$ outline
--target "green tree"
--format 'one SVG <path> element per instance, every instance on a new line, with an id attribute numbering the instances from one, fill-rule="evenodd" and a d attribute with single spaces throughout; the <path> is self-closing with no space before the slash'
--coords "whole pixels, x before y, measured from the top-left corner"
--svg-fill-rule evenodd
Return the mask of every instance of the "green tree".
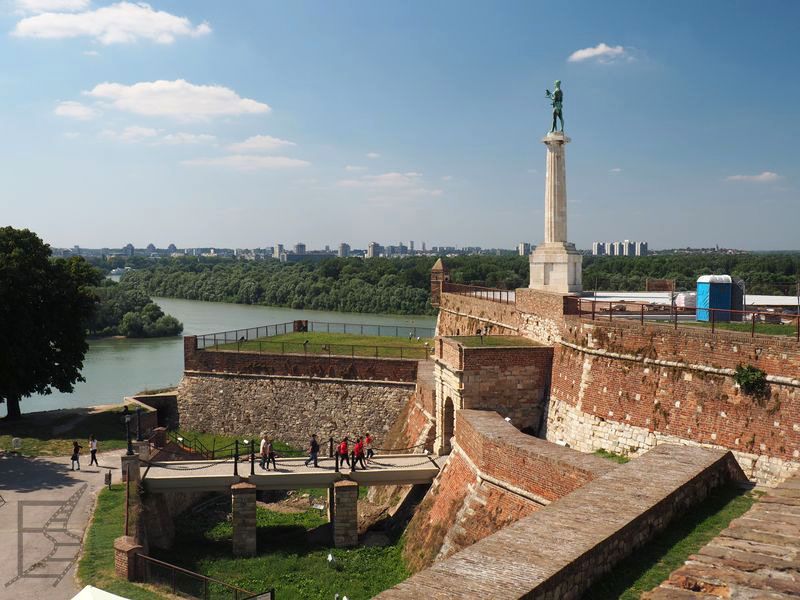
<path id="1" fill-rule="evenodd" d="M 89 287 L 99 283 L 100 274 L 81 258 L 51 260 L 51 249 L 32 231 L 3 227 L 0 231 L 0 339 L 4 341 L 0 346 L 0 402 L 7 402 L 8 419 L 20 418 L 20 400 L 35 393 L 48 394 L 54 389 L 63 392 L 72 392 L 75 382 L 82 381 L 81 370 L 87 349 L 85 325 L 92 315 L 97 300 Z"/>

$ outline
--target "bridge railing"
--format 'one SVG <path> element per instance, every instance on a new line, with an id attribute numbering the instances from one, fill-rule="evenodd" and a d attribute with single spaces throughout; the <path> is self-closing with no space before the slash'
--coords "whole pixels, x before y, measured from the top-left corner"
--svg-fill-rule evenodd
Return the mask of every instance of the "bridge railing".
<path id="1" fill-rule="evenodd" d="M 173 596 L 181 596 L 204 600 L 219 599 L 245 600 L 258 598 L 260 600 L 275 600 L 275 593 L 273 589 L 257 594 L 236 586 L 165 562 L 140 553 L 137 557 L 138 563 L 138 572 L 143 582 L 158 587 L 168 589 Z"/>

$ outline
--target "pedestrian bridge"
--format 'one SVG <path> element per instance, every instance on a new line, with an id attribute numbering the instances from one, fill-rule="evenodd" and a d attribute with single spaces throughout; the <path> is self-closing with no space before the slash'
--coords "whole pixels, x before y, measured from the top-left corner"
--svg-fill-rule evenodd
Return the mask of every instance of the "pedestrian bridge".
<path id="1" fill-rule="evenodd" d="M 234 484 L 245 481 L 256 486 L 256 490 L 290 490 L 304 488 L 329 488 L 338 482 L 349 481 L 361 486 L 396 485 L 410 485 L 431 483 L 440 470 L 433 458 L 423 454 L 396 454 L 391 455 L 375 455 L 367 464 L 369 468 L 352 471 L 346 464 L 337 469 L 334 458 L 319 458 L 318 467 L 304 465 L 306 458 L 277 458 L 277 470 L 262 470 L 258 460 L 240 459 L 186 461 L 156 461 L 147 463 L 141 481 L 148 492 L 228 492 Z"/>

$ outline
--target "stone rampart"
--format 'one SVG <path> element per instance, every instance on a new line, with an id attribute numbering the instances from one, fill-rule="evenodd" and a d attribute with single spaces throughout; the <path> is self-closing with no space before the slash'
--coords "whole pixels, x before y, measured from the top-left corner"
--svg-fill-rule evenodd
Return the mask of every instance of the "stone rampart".
<path id="1" fill-rule="evenodd" d="M 546 439 L 564 441 L 574 448 L 588 452 L 600 448 L 633 456 L 662 443 L 684 443 L 731 449 L 748 477 L 761 483 L 775 484 L 793 472 L 800 464 L 800 349 L 796 342 L 775 337 L 750 337 L 729 332 L 712 334 L 707 331 L 623 322 L 609 323 L 573 320 L 565 330 L 562 343 L 556 345 L 547 422 Z M 732 378 L 733 369 L 740 364 L 752 364 L 769 373 L 769 397 L 756 398 L 743 393 Z"/>
<path id="2" fill-rule="evenodd" d="M 520 332 L 520 319 L 513 303 L 503 303 L 471 296 L 449 293 L 442 293 L 441 297 L 436 331 L 437 335 L 455 336 L 460 335 L 475 335 L 478 330 L 485 331 L 488 325 L 491 334 L 500 335 L 514 335 Z"/>
<path id="3" fill-rule="evenodd" d="M 386 433 L 414 391 L 414 383 L 393 383 L 374 381 L 329 380 L 304 377 L 283 377 L 259 375 L 185 372 L 178 389 L 178 404 L 181 428 L 199 431 L 211 431 L 222 434 L 252 435 L 265 431 L 274 438 L 299 447 L 305 447 L 311 433 L 316 433 L 322 441 L 331 436 L 338 440 L 345 435 L 352 436 L 369 432 L 373 434 L 376 446 L 381 446 Z"/>
<path id="4" fill-rule="evenodd" d="M 326 378 L 354 380 L 367 380 L 414 383 L 416 378 L 418 360 L 374 358 L 310 354 L 265 354 L 250 352 L 200 350 L 196 349 L 196 336 L 185 336 L 184 341 L 184 370 L 188 371 L 236 374 L 267 375 Z"/>
<path id="5" fill-rule="evenodd" d="M 450 457 L 414 516 L 407 531 L 405 558 L 412 569 L 420 569 L 473 543 L 572 491 L 594 478 L 615 469 L 614 463 L 592 455 L 585 455 L 521 433 L 494 411 L 457 410 L 456 437 Z"/>
<path id="6" fill-rule="evenodd" d="M 580 597 L 593 582 L 667 526 L 674 517 L 705 498 L 710 490 L 732 481 L 740 482 L 745 479 L 730 453 L 697 448 L 663 445 L 586 483 L 570 494 L 465 548 L 375 597 L 384 600 L 416 598 L 460 599 L 468 597 L 502 599 L 531 598 L 546 600 L 569 600 Z M 450 463 L 440 477 L 444 477 Z"/>

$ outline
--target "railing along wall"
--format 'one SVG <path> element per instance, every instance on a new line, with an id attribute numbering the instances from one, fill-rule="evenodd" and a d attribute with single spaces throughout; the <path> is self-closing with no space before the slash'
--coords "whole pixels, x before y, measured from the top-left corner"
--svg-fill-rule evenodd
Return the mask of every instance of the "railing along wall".
<path id="1" fill-rule="evenodd" d="M 569 300 L 576 305 L 576 312 L 581 318 L 613 322 L 614 320 L 637 321 L 641 324 L 668 325 L 677 328 L 695 329 L 705 327 L 714 333 L 720 330 L 747 333 L 752 337 L 758 334 L 779 336 L 785 338 L 793 338 L 800 343 L 800 314 L 776 312 L 711 308 L 681 307 L 674 304 L 664 305 L 649 303 L 621 301 L 600 301 L 588 298 L 574 298 Z M 782 326 L 785 330 L 776 332 L 775 326 Z"/>
<path id="2" fill-rule="evenodd" d="M 515 291 L 502 289 L 452 283 L 450 282 L 442 282 L 441 292 L 465 296 L 474 297 L 486 300 L 510 304 L 515 303 Z"/>

